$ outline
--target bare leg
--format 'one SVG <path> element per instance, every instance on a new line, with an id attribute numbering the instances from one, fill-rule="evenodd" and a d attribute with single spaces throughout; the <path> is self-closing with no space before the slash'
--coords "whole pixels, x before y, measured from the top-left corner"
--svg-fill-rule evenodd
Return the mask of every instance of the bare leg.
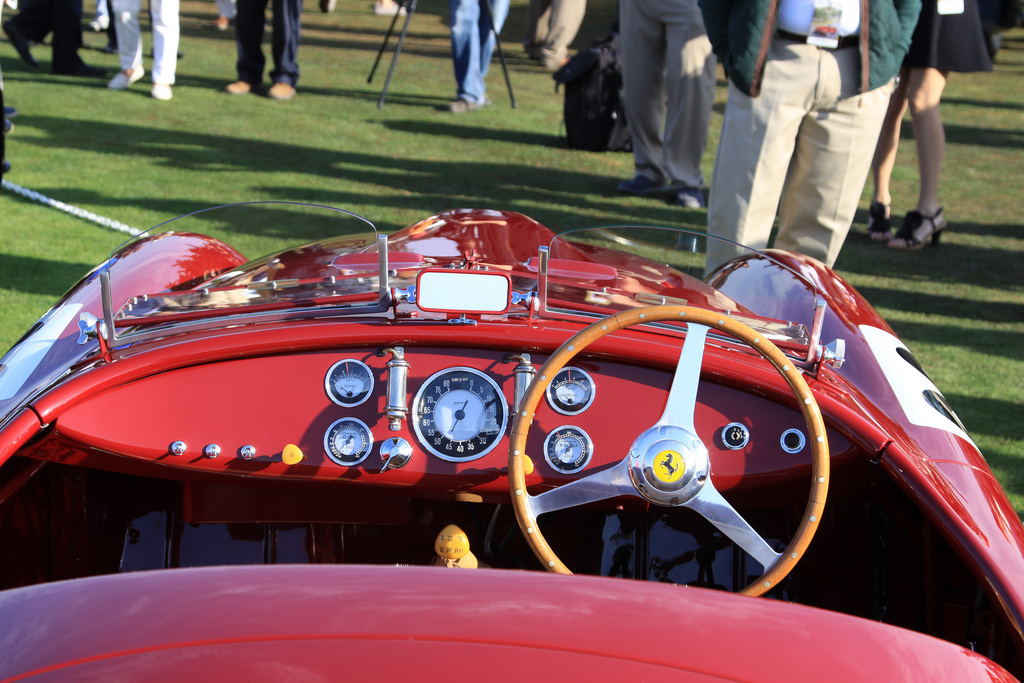
<path id="1" fill-rule="evenodd" d="M 906 68 L 900 72 L 900 81 L 898 87 L 892 94 L 872 162 L 872 173 L 874 185 L 872 201 L 888 206 L 891 202 L 890 181 L 897 153 L 903 117 L 908 104 L 907 100 L 909 83 Z"/>
<path id="2" fill-rule="evenodd" d="M 912 68 L 909 75 L 908 102 L 912 117 L 917 150 L 920 181 L 920 186 L 917 210 L 926 216 L 934 215 L 940 207 L 938 199 L 938 188 L 945 146 L 945 135 L 939 108 L 941 96 L 946 82 L 946 73 L 933 68 Z"/>

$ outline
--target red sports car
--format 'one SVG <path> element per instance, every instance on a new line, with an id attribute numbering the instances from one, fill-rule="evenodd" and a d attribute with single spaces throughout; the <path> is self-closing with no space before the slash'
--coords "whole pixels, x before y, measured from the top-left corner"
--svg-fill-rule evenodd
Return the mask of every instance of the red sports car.
<path id="1" fill-rule="evenodd" d="M 969 435 L 908 349 L 857 291 L 824 265 L 793 253 L 734 248 L 737 258 L 705 274 L 706 234 L 632 225 L 555 233 L 522 214 L 453 209 L 388 236 L 347 212 L 297 204 L 256 204 L 200 211 L 126 244 L 67 293 L 0 361 L 0 680 L 366 680 L 524 679 L 722 681 L 1016 681 L 1024 675 L 1024 527 Z M 214 221 L 243 230 L 288 221 L 328 221 L 338 237 L 252 260 L 194 228 Z"/>

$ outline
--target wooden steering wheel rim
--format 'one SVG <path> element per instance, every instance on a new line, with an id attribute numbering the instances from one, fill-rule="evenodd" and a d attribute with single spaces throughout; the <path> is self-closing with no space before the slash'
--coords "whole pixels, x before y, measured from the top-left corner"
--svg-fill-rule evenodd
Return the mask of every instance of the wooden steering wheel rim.
<path id="1" fill-rule="evenodd" d="M 531 510 L 526 485 L 525 459 L 527 435 L 538 405 L 554 375 L 587 346 L 613 332 L 638 324 L 671 320 L 699 324 L 725 332 L 749 345 L 772 364 L 783 377 L 796 397 L 808 429 L 812 460 L 812 480 L 808 500 L 795 536 L 779 558 L 763 575 L 739 592 L 748 595 L 762 595 L 782 580 L 803 556 L 819 525 L 827 494 L 829 479 L 829 453 L 824 423 L 818 406 L 800 370 L 768 339 L 748 326 L 724 314 L 697 308 L 675 305 L 661 305 L 622 311 L 594 323 L 577 333 L 556 350 L 538 372 L 525 394 L 517 411 L 510 431 L 509 464 L 510 495 L 517 520 L 532 551 L 549 571 L 565 574 L 572 573 L 557 556 L 546 541 Z"/>

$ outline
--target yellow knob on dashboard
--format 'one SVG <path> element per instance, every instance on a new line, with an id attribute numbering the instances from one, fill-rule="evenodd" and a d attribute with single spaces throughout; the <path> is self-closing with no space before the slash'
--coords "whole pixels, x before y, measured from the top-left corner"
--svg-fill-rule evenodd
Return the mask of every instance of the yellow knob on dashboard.
<path id="1" fill-rule="evenodd" d="M 525 475 L 531 475 L 534 471 L 534 464 L 529 456 L 523 455 L 523 466 Z"/>
<path id="2" fill-rule="evenodd" d="M 455 524 L 445 526 L 439 534 L 435 542 L 435 551 L 439 557 L 448 560 L 458 561 L 469 553 L 469 543 L 468 538 L 463 530 Z"/>
<path id="3" fill-rule="evenodd" d="M 282 461 L 288 465 L 296 465 L 305 459 L 304 454 L 299 447 L 293 444 L 289 444 L 285 446 L 282 455 Z"/>

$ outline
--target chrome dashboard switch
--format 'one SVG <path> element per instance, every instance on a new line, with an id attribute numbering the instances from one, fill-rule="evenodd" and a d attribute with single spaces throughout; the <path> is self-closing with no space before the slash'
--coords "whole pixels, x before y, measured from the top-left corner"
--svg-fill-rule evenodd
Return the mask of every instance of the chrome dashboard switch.
<path id="1" fill-rule="evenodd" d="M 380 471 L 382 473 L 391 469 L 397 469 L 402 467 L 410 461 L 413 452 L 411 444 L 407 440 L 400 438 L 389 438 L 382 443 L 379 452 L 384 465 Z"/>

